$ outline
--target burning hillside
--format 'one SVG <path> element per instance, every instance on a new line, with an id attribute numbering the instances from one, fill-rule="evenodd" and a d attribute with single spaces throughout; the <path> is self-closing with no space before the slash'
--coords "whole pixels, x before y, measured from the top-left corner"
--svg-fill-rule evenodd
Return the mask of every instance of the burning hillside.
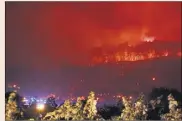
<path id="1" fill-rule="evenodd" d="M 92 52 L 91 62 L 92 64 L 107 63 L 115 63 L 123 61 L 133 61 L 146 60 L 151 59 L 164 57 L 177 56 L 181 57 L 181 48 L 179 43 L 175 43 L 167 42 L 169 43 L 163 42 L 155 42 L 151 39 L 153 38 L 148 38 L 147 40 L 138 45 L 134 46 L 127 43 L 120 44 L 118 47 L 103 48 L 103 47 L 94 48 Z M 176 48 L 173 47 L 175 46 Z"/>

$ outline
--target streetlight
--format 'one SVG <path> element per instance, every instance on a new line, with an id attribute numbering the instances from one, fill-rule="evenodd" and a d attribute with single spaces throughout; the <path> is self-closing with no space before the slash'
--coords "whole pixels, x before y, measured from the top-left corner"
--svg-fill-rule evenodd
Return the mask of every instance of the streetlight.
<path id="1" fill-rule="evenodd" d="M 36 109 L 37 107 L 37 111 L 38 109 L 39 111 L 44 110 L 45 106 L 44 104 L 37 104 Z"/>
<path id="2" fill-rule="evenodd" d="M 37 109 L 39 114 L 39 118 L 42 118 L 41 111 L 44 110 L 45 106 L 44 104 L 40 103 L 38 103 L 36 107 L 36 109 Z"/>

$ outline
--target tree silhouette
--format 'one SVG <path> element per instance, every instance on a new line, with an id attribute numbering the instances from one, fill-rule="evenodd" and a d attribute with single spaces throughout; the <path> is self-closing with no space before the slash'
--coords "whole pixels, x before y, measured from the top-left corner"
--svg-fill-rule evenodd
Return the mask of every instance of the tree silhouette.
<path id="1" fill-rule="evenodd" d="M 119 106 L 115 105 L 104 105 L 103 107 L 99 108 L 98 109 L 98 114 L 102 116 L 105 120 L 110 120 L 113 118 L 111 117 L 118 116 L 121 114 L 121 110 Z"/>
<path id="2" fill-rule="evenodd" d="M 167 99 L 169 94 L 175 95 L 174 96 L 174 98 L 178 101 L 179 105 L 179 107 L 181 107 L 182 95 L 182 93 L 175 89 L 170 89 L 163 87 L 159 87 L 161 88 L 153 88 L 149 95 L 148 94 L 148 99 L 151 100 L 157 99 L 156 98 L 161 96 L 161 95 L 163 96 L 161 100 L 161 104 L 156 106 L 156 109 L 150 112 L 154 113 L 152 114 L 157 113 L 158 115 L 158 116 L 165 113 L 169 112 L 169 107 L 168 109 L 169 102 L 168 104 L 168 99 Z M 163 109 L 161 112 L 161 108 Z M 150 115 L 152 115 L 151 113 Z M 158 121 L 158 118 L 157 119 Z"/>

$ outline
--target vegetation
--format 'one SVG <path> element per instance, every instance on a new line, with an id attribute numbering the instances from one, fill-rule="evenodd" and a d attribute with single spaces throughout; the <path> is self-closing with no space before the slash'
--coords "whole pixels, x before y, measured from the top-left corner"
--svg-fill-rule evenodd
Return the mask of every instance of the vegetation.
<path id="1" fill-rule="evenodd" d="M 64 104 L 58 106 L 55 102 L 55 97 L 48 97 L 47 101 L 45 105 L 44 110 L 37 111 L 35 102 L 28 107 L 23 106 L 22 98 L 15 92 L 9 92 L 5 94 L 6 99 L 5 103 L 6 108 L 5 113 L 6 120 L 182 120 L 182 116 L 181 105 L 182 94 L 176 90 L 172 89 L 160 88 L 154 88 L 148 96 L 148 99 L 141 93 L 136 100 L 134 100 L 128 97 L 124 96 L 120 99 L 118 101 L 116 105 L 105 105 L 99 108 L 96 106 L 98 101 L 95 97 L 95 93 L 91 91 L 86 100 L 85 100 L 78 96 L 76 103 L 73 103 L 69 100 L 65 100 Z"/>

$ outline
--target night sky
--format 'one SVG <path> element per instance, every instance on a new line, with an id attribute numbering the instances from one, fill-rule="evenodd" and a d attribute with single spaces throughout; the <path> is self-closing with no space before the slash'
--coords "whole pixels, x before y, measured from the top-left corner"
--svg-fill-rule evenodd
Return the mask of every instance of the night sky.
<path id="1" fill-rule="evenodd" d="M 99 77 L 99 81 L 92 77 L 94 72 L 98 71 L 97 76 L 98 76 L 99 70 L 91 70 L 86 73 L 87 68 L 82 66 L 88 62 L 88 51 L 94 47 L 108 45 L 117 45 L 122 42 L 126 41 L 132 44 L 140 43 L 140 39 L 142 35 L 147 34 L 155 37 L 161 41 L 181 41 L 181 2 L 157 2 L 155 3 L 145 2 L 130 3 L 122 2 L 56 2 L 6 2 L 6 32 L 6 83 L 16 83 L 20 85 L 24 93 L 28 95 L 45 95 L 50 93 L 63 94 L 67 94 L 73 86 L 77 85 L 80 90 L 76 90 L 80 93 L 85 90 L 90 90 L 89 86 L 96 90 L 102 89 L 103 91 L 110 89 L 111 92 L 117 88 L 111 85 L 112 81 L 104 79 L 103 77 Z M 132 88 L 129 83 L 121 80 L 119 84 L 117 81 L 116 85 L 120 85 L 122 89 Z M 180 82 L 178 80 L 175 83 L 164 81 L 159 83 L 162 85 L 166 84 L 175 87 L 175 85 L 179 86 Z M 106 73 L 110 73 L 113 80 L 118 80 L 110 71 Z M 86 80 L 82 83 L 79 81 L 83 79 Z M 174 67 L 180 68 L 180 64 Z M 104 72 L 99 72 L 104 74 Z M 68 65 L 70 64 L 75 66 Z"/>

